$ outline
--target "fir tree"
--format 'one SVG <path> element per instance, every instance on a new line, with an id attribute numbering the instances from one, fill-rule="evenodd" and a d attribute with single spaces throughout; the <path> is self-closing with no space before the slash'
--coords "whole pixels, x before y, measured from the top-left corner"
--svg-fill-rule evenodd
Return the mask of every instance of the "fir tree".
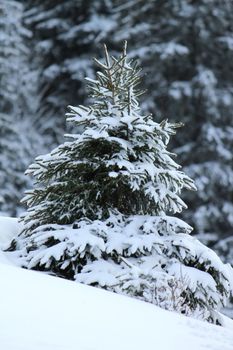
<path id="1" fill-rule="evenodd" d="M 27 56 L 29 52 L 25 42 L 31 33 L 23 27 L 23 7 L 21 3 L 11 0 L 0 0 L 0 30 L 1 34 L 0 39 L 0 195 L 1 199 L 0 204 L 0 212 L 8 213 L 10 215 L 16 215 L 20 205 L 20 200 L 25 189 L 29 184 L 28 179 L 24 176 L 24 172 L 32 160 L 34 155 L 30 141 L 33 136 L 33 114 L 35 107 L 34 83 L 36 75 L 32 72 L 28 66 Z"/>
<path id="2" fill-rule="evenodd" d="M 66 135 L 68 140 L 48 154 L 37 158 L 28 171 L 36 180 L 35 188 L 23 199 L 29 208 L 23 218 L 24 228 L 20 236 L 12 242 L 10 250 L 16 250 L 23 267 L 48 271 L 60 276 L 140 298 L 166 308 L 214 322 L 220 322 L 215 311 L 223 304 L 230 293 L 230 268 L 222 263 L 215 253 L 189 235 L 192 228 L 182 220 L 168 215 L 181 212 L 186 206 L 180 197 L 182 188 L 194 190 L 195 186 L 190 178 L 179 170 L 180 166 L 173 160 L 173 154 L 167 150 L 168 141 L 180 124 L 172 124 L 165 120 L 159 124 L 154 121 L 151 115 L 141 115 L 138 98 L 142 92 L 138 87 L 140 81 L 139 70 L 136 63 L 127 61 L 126 44 L 120 58 L 110 57 L 105 46 L 105 63 L 95 60 L 99 68 L 96 80 L 86 79 L 94 103 L 89 106 L 71 107 L 66 119 L 77 127 L 83 127 L 83 133 Z"/>

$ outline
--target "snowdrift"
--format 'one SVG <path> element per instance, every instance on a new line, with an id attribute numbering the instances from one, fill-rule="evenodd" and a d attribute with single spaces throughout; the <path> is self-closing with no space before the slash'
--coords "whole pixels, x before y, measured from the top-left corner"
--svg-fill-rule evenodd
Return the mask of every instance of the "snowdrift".
<path id="1" fill-rule="evenodd" d="M 13 262 L 9 261 L 6 256 L 2 251 L 10 242 L 14 236 L 15 236 L 20 232 L 21 228 L 21 224 L 19 223 L 17 218 L 13 218 L 0 216 L 0 263 L 9 264 L 13 264 Z"/>
<path id="2" fill-rule="evenodd" d="M 21 224 L 19 223 L 17 218 L 13 218 L 0 216 L 0 247 L 1 247 L 9 243 L 11 239 L 19 233 L 21 229 Z"/>
<path id="3" fill-rule="evenodd" d="M 229 329 L 212 325 L 160 309 L 150 304 L 102 290 L 32 271 L 24 270 L 16 267 L 0 264 L 1 287 L 0 292 L 0 339 L 1 349 L 9 350 L 120 350 L 132 349 L 137 350 L 147 349 L 166 350 L 207 350 L 233 350 L 233 328 Z"/>

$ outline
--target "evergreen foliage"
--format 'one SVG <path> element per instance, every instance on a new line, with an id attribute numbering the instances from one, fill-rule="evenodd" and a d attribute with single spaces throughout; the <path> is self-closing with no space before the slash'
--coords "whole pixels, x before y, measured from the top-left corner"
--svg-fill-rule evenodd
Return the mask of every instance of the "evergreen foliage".
<path id="1" fill-rule="evenodd" d="M 194 179 L 199 191 L 196 196 L 189 192 L 183 194 L 189 209 L 182 214 L 184 219 L 190 222 L 201 240 L 212 246 L 221 239 L 230 236 L 233 228 L 232 185 L 233 172 L 232 149 L 233 138 L 232 111 L 233 100 L 232 93 L 232 20 L 233 6 L 231 1 L 205 0 L 197 2 L 188 0 L 160 1 L 131 0 L 127 2 L 121 0 L 89 1 L 77 0 L 57 1 L 25 0 L 28 9 L 26 13 L 27 24 L 34 33 L 33 44 L 37 69 L 40 73 L 40 103 L 36 123 L 38 130 L 45 135 L 44 139 L 47 146 L 61 141 L 65 124 L 60 116 L 68 103 L 75 104 L 77 100 L 82 103 L 89 103 L 84 87 L 83 80 L 84 76 L 94 77 L 95 68 L 88 58 L 100 53 L 95 49 L 101 41 L 109 42 L 109 37 L 114 51 L 120 48 L 121 42 L 126 39 L 130 41 L 132 49 L 130 56 L 138 58 L 145 71 L 143 83 L 150 93 L 142 99 L 142 111 L 153 110 L 160 121 L 164 114 L 181 121 L 187 126 L 172 142 L 187 173 Z M 231 255 L 230 245 L 227 249 Z"/>
<path id="2" fill-rule="evenodd" d="M 158 117 L 165 115 L 177 118 L 183 122 L 186 126 L 180 134 L 179 138 L 174 139 L 173 144 L 188 175 L 194 179 L 198 189 L 197 195 L 190 192 L 184 193 L 184 198 L 190 208 L 182 214 L 184 219 L 193 225 L 198 238 L 214 247 L 217 251 L 222 253 L 223 258 L 232 256 L 232 246 L 229 241 L 233 230 L 233 188 L 232 184 L 233 178 L 233 119 L 232 114 L 233 98 L 232 81 L 233 1 L 204 0 L 198 1 L 182 0 L 166 1 L 154 0 L 149 2 L 134 0 L 126 2 L 119 0 L 115 4 L 114 15 L 118 25 L 112 36 L 116 46 L 123 40 L 129 40 L 132 46 L 131 56 L 138 58 L 145 71 L 144 83 L 150 94 L 144 98 L 143 110 L 154 109 Z M 225 253 L 218 247 L 225 238 Z"/>
<path id="3" fill-rule="evenodd" d="M 0 0 L 0 105 L 0 208 L 0 212 L 8 213 L 10 215 L 16 215 L 20 207 L 20 200 L 26 187 L 29 185 L 28 179 L 24 176 L 24 172 L 33 158 L 33 153 L 30 141 L 33 137 L 32 116 L 36 99 L 33 93 L 34 89 L 33 84 L 36 76 L 27 65 L 27 58 L 28 50 L 25 41 L 30 35 L 30 32 L 24 28 L 22 21 L 23 13 L 23 7 L 19 2 L 11 0 Z"/>
<path id="4" fill-rule="evenodd" d="M 52 143 L 56 145 L 62 141 L 65 128 L 64 119 L 59 117 L 63 114 L 68 103 L 76 103 L 78 99 L 81 102 L 85 100 L 86 94 L 83 83 L 84 76 L 94 77 L 93 63 L 88 59 L 96 54 L 95 49 L 96 45 L 104 39 L 106 40 L 107 35 L 114 24 L 114 19 L 110 16 L 111 2 L 108 0 L 100 1 L 96 0 L 92 1 L 80 0 L 28 0 L 27 10 L 25 16 L 27 25 L 34 34 L 33 42 L 36 44 L 34 50 L 34 60 L 40 75 L 39 85 L 40 95 L 40 102 L 38 112 L 37 126 L 43 136 L 48 148 Z"/>
<path id="5" fill-rule="evenodd" d="M 22 135 L 27 133 L 25 132 L 26 125 L 18 122 L 18 123 L 13 122 L 9 115 L 0 113 L 0 212 L 6 214 L 14 216 L 18 214 L 21 206 L 20 201 L 25 190 L 29 185 L 29 181 L 24 173 L 32 156 L 31 155 L 30 144 L 24 139 Z"/>
<path id="6" fill-rule="evenodd" d="M 140 78 L 137 64 L 127 60 L 126 45 L 120 58 L 110 57 L 105 46 L 105 62 L 95 61 L 99 69 L 95 79 L 86 78 L 93 102 L 90 106 L 71 107 L 66 119 L 79 129 L 83 127 L 83 133 L 66 134 L 67 140 L 47 155 L 39 156 L 29 168 L 28 173 L 33 175 L 36 181 L 35 188 L 30 191 L 24 199 L 29 209 L 23 217 L 24 228 L 20 236 L 12 242 L 10 249 L 15 251 L 24 267 L 48 271 L 60 276 L 146 300 L 165 308 L 201 318 L 215 323 L 219 322 L 216 312 L 220 306 L 224 304 L 230 293 L 230 267 L 222 263 L 215 253 L 189 235 L 192 228 L 183 221 L 170 215 L 181 212 L 186 206 L 180 197 L 181 189 L 195 189 L 193 182 L 189 177 L 179 170 L 180 166 L 173 160 L 174 156 L 167 148 L 170 138 L 181 124 L 172 124 L 165 120 L 160 123 L 155 122 L 151 115 L 142 115 L 137 98 L 143 93 L 139 88 Z"/>

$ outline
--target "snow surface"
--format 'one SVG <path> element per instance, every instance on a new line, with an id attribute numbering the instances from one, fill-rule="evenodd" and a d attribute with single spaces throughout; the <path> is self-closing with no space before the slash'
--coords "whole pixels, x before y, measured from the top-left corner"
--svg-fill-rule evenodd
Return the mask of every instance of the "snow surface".
<path id="1" fill-rule="evenodd" d="M 8 217 L 0 216 L 0 263 L 9 264 L 13 264 L 2 251 L 10 242 L 14 236 L 15 236 L 20 232 L 21 228 L 21 224 L 19 223 L 17 218 L 12 218 Z"/>
<path id="2" fill-rule="evenodd" d="M 25 270 L 12 266 L 13 262 L 8 260 L 8 254 L 0 250 L 0 276 L 1 280 L 0 297 L 0 348 L 6 350 L 103 350 L 107 349 L 116 350 L 132 349 L 137 350 L 147 349 L 166 350 L 186 350 L 188 345 L 189 350 L 233 350 L 233 321 L 223 316 L 224 328 L 212 325 L 163 310 L 151 304 L 140 301 L 95 288 L 53 277 L 37 272 Z M 16 218 L 0 217 L 0 248 L 4 248 L 9 242 L 20 230 L 20 226 Z"/>
<path id="3" fill-rule="evenodd" d="M 160 309 L 153 305 L 109 292 L 47 275 L 37 272 L 25 270 L 12 266 L 0 264 L 1 287 L 0 292 L 0 339 L 1 349 L 8 350 L 117 350 L 131 349 L 138 350 L 146 349 L 167 350 L 199 350 L 207 349 L 212 350 L 233 350 L 233 330 L 232 321 L 227 320 L 226 328 L 215 326 Z"/>
<path id="4" fill-rule="evenodd" d="M 15 236 L 20 232 L 21 228 L 21 224 L 19 223 L 17 218 L 13 218 L 0 216 L 0 246 L 2 249 L 2 246 L 8 244 L 14 236 Z"/>

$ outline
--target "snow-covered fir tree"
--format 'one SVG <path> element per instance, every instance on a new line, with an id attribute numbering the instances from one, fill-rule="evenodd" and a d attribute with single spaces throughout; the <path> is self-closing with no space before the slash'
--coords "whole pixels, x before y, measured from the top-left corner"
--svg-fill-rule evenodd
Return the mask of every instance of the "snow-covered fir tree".
<path id="1" fill-rule="evenodd" d="M 25 41 L 29 36 L 30 32 L 24 28 L 22 21 L 23 13 L 23 7 L 20 2 L 11 0 L 0 0 L 0 105 L 0 206 L 0 211 L 12 215 L 16 215 L 24 190 L 29 184 L 28 180 L 24 175 L 25 170 L 28 166 L 35 155 L 32 151 L 32 146 L 30 141 L 33 137 L 32 114 L 35 107 L 35 96 L 33 93 L 35 86 L 35 76 L 34 72 L 30 72 L 27 59 L 28 51 Z"/>
<path id="2" fill-rule="evenodd" d="M 230 280 L 231 268 L 223 264 L 216 254 L 197 240 L 188 234 L 193 230 L 188 224 L 172 215 L 187 207 L 180 197 L 181 189 L 195 190 L 195 186 L 192 180 L 180 170 L 180 166 L 173 160 L 174 156 L 167 148 L 170 138 L 181 124 L 172 124 L 165 120 L 160 123 L 155 122 L 151 115 L 141 114 L 138 98 L 142 92 L 138 87 L 140 82 L 139 70 L 136 63 L 127 61 L 126 44 L 120 58 L 110 57 L 105 46 L 105 62 L 95 60 L 99 68 L 96 79 L 87 79 L 88 86 L 94 102 L 89 106 L 69 107 L 70 111 L 67 115 L 68 121 L 84 131 L 66 135 L 67 141 L 48 154 L 37 158 L 27 171 L 36 179 L 35 188 L 28 192 L 24 200 L 28 207 L 23 219 L 24 228 L 18 238 L 13 241 L 10 248 L 19 258 L 20 264 L 27 268 L 47 271 L 56 275 L 138 298 L 153 303 L 162 307 L 216 323 L 221 323 L 216 312 L 220 306 L 224 304 L 231 291 Z"/>

